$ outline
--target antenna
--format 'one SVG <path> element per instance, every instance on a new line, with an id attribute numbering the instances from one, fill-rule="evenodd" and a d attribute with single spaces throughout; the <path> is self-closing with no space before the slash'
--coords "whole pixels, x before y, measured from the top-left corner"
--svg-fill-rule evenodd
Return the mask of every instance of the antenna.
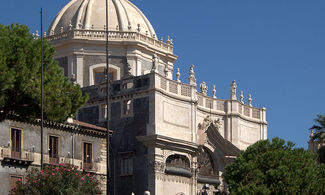
<path id="1" fill-rule="evenodd" d="M 43 162 L 43 137 L 44 119 L 44 110 L 43 87 L 43 12 L 42 7 L 40 12 L 41 28 L 41 169 L 42 171 L 44 167 Z"/>

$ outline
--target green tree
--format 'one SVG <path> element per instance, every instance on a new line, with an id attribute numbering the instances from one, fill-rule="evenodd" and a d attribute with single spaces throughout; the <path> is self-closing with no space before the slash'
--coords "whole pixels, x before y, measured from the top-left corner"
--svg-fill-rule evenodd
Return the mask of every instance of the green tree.
<path id="1" fill-rule="evenodd" d="M 12 194 L 17 195 L 27 195 L 31 194 L 36 195 L 60 195 L 58 194 L 67 195 L 88 195 L 101 194 L 100 183 L 98 179 L 95 175 L 88 173 L 83 172 L 76 167 L 71 165 L 61 164 L 57 167 L 53 166 L 47 166 L 43 172 L 35 168 L 30 170 L 25 178 L 25 182 L 18 180 L 16 189 L 13 189 Z"/>
<path id="2" fill-rule="evenodd" d="M 27 26 L 21 25 L 13 24 L 9 26 L 0 25 L 0 122 L 10 116 L 17 116 L 23 120 L 33 120 L 40 117 L 41 99 L 41 48 L 40 39 L 34 40 Z M 65 121 L 67 117 L 75 114 L 78 108 L 82 106 L 88 99 L 88 95 L 83 95 L 79 85 L 74 86 L 62 73 L 53 57 L 55 50 L 47 41 L 44 41 L 44 116 L 46 120 L 61 122 Z"/>
<path id="3" fill-rule="evenodd" d="M 325 146 L 321 146 L 317 152 L 319 162 L 325 164 Z"/>
<path id="4" fill-rule="evenodd" d="M 323 144 L 325 141 L 325 116 L 319 114 L 315 120 L 314 118 L 314 120 L 316 124 L 311 127 L 310 130 L 315 131 L 313 134 L 312 140 L 317 142 L 321 144 Z M 325 163 L 325 146 L 321 146 L 319 150 L 317 151 L 318 157 L 319 162 L 321 163 Z"/>
<path id="5" fill-rule="evenodd" d="M 268 140 L 260 141 L 249 147 L 244 151 L 240 152 L 234 162 L 226 167 L 225 180 L 228 185 L 231 194 L 325 194 L 325 178 L 324 165 L 317 165 L 316 156 L 310 152 L 305 150 L 302 148 L 294 148 L 294 144 L 290 142 L 285 143 L 285 141 L 278 138 L 273 138 L 272 143 Z"/>
<path id="6" fill-rule="evenodd" d="M 314 125 L 309 129 L 314 130 L 316 131 L 313 136 L 312 138 L 313 140 L 321 143 L 325 141 L 325 116 L 319 114 L 316 119 L 313 120 L 316 122 L 316 125 Z"/>

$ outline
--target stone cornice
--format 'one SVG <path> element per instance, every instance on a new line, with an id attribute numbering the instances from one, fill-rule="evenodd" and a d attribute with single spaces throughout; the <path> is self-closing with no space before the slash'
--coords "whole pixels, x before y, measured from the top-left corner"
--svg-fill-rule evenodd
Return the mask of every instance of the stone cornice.
<path id="1" fill-rule="evenodd" d="M 141 142 L 148 147 L 155 147 L 172 150 L 177 151 L 186 152 L 184 153 L 196 154 L 196 153 L 198 149 L 198 144 L 195 143 L 169 137 L 160 135 L 149 135 L 147 136 L 136 136 L 137 140 Z"/>

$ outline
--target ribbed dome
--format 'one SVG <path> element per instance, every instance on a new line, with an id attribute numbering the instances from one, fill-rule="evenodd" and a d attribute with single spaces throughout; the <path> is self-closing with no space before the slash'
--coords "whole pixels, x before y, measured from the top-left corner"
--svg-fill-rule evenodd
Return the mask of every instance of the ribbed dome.
<path id="1" fill-rule="evenodd" d="M 72 28 L 81 29 L 88 29 L 103 30 L 106 23 L 105 16 L 106 18 L 106 0 L 71 0 L 57 15 L 48 29 L 48 33 L 58 33 Z M 127 0 L 108 0 L 109 11 L 108 15 L 109 21 L 109 31 L 138 31 L 143 34 L 156 38 L 155 32 L 152 26 L 148 20 L 140 10 L 133 4 Z"/>

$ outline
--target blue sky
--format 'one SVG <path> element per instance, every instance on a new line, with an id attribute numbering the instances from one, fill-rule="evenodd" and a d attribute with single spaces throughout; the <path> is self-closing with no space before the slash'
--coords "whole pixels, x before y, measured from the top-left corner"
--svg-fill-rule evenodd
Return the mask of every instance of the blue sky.
<path id="1" fill-rule="evenodd" d="M 209 93 L 211 93 L 212 85 L 216 85 L 218 98 L 229 99 L 229 86 L 231 81 L 236 79 L 239 90 L 243 90 L 247 100 L 248 92 L 252 94 L 254 106 L 267 108 L 268 132 L 268 138 L 278 137 L 295 142 L 297 146 L 307 148 L 309 133 L 308 129 L 314 124 L 313 120 L 317 114 L 325 114 L 325 11 L 325 0 L 204 0 L 198 1 L 190 0 L 130 0 L 143 11 L 154 27 L 158 36 L 166 37 L 170 35 L 175 44 L 174 53 L 180 57 L 174 66 L 181 69 L 181 80 L 187 82 L 189 65 L 194 64 L 198 83 L 206 81 L 209 87 Z M 27 1 L 17 0 L 4 1 L 0 8 L 0 24 L 18 23 L 28 25 L 32 32 L 39 28 L 39 13 L 41 4 L 45 12 L 44 21 L 46 29 L 57 13 L 69 0 L 33 0 Z"/>

